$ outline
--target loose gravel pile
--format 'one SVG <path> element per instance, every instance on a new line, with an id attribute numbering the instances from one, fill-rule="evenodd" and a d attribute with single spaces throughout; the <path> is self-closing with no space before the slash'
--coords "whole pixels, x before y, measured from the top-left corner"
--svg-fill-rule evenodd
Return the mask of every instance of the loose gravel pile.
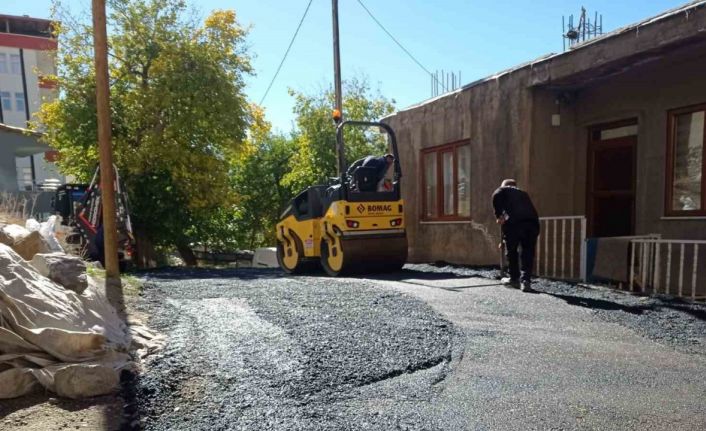
<path id="1" fill-rule="evenodd" d="M 627 327 L 648 338 L 668 345 L 682 352 L 706 355 L 706 303 L 691 303 L 664 296 L 638 296 L 615 290 L 596 286 L 584 286 L 566 282 L 541 279 L 536 279 L 532 286 L 539 292 L 557 297 L 572 305 L 588 308 L 601 319 Z M 407 270 L 427 273 L 431 272 L 452 274 L 465 277 L 475 276 L 490 279 L 498 279 L 502 276 L 498 269 L 490 268 L 472 268 L 443 265 L 414 264 L 405 266 Z"/>
<path id="2" fill-rule="evenodd" d="M 144 292 L 143 309 L 153 316 L 151 326 L 167 335 L 169 341 L 164 351 L 148 364 L 149 371 L 132 384 L 132 399 L 128 403 L 144 428 L 156 430 L 190 429 L 294 430 L 337 429 L 417 429 L 445 429 L 418 414 L 418 405 L 433 403 L 436 383 L 443 379 L 448 371 L 455 335 L 452 325 L 423 302 L 359 279 L 334 279 L 322 277 L 285 277 L 281 272 L 265 270 L 201 271 L 182 271 L 150 273 Z"/>

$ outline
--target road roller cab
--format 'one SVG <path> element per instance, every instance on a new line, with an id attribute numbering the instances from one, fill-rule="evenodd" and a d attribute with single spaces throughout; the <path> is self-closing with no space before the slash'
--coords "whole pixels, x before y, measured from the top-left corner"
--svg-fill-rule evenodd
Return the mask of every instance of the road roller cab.
<path id="1" fill-rule="evenodd" d="M 336 276 L 341 274 L 393 270 L 400 269 L 407 259 L 407 245 L 404 216 L 404 204 L 400 194 L 400 180 L 402 176 L 394 131 L 387 125 L 382 123 L 346 121 L 338 125 L 337 136 L 338 170 L 340 175 L 329 185 L 316 185 L 308 188 L 296 196 L 281 216 L 281 220 L 277 225 L 277 256 L 281 268 L 288 273 L 298 273 L 321 266 L 329 275 Z M 343 145 L 343 130 L 347 127 L 376 127 L 387 134 L 390 150 L 395 159 L 383 180 L 374 176 L 373 170 L 364 166 L 357 167 L 353 172 L 348 172 Z"/>

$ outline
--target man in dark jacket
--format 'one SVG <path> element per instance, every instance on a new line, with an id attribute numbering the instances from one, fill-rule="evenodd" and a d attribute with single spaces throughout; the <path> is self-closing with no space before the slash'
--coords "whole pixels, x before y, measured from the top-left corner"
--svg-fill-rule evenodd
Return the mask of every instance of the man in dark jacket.
<path id="1" fill-rule="evenodd" d="M 497 223 L 501 225 L 509 268 L 510 277 L 504 281 L 516 287 L 520 285 L 523 292 L 531 292 L 531 281 L 534 258 L 535 248 L 540 229 L 538 214 L 528 194 L 517 188 L 516 181 L 507 178 L 493 194 L 492 201 Z"/>
<path id="2" fill-rule="evenodd" d="M 392 154 L 386 154 L 380 157 L 370 156 L 360 159 L 351 164 L 347 171 L 348 175 L 352 177 L 354 170 L 360 166 L 367 167 L 374 169 L 376 178 L 375 179 L 375 184 L 379 183 L 384 178 L 385 174 L 389 168 L 394 162 L 395 158 Z"/>
<path id="3" fill-rule="evenodd" d="M 384 176 L 385 172 L 394 161 L 395 159 L 392 154 L 386 154 L 380 157 L 370 156 L 360 159 L 351 164 L 348 169 L 348 173 L 352 174 L 355 169 L 359 166 L 371 167 L 375 169 L 380 179 Z"/>

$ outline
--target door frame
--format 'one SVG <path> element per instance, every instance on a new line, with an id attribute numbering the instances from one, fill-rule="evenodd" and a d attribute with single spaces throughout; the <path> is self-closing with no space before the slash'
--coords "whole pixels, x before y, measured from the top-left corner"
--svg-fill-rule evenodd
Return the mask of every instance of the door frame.
<path id="1" fill-rule="evenodd" d="M 587 227 L 587 237 L 594 237 L 594 223 L 593 186 L 595 165 L 594 150 L 598 147 L 604 146 L 607 147 L 611 144 L 602 144 L 604 141 L 593 139 L 593 133 L 605 130 L 634 125 L 638 125 L 638 133 L 634 135 L 635 141 L 633 155 L 633 174 L 631 188 L 633 199 L 631 217 L 631 228 L 632 234 L 634 234 L 636 225 L 636 202 L 637 198 L 636 194 L 637 172 L 637 155 L 639 131 L 639 124 L 637 117 L 592 125 L 588 127 L 587 164 L 586 187 L 586 205 Z"/>

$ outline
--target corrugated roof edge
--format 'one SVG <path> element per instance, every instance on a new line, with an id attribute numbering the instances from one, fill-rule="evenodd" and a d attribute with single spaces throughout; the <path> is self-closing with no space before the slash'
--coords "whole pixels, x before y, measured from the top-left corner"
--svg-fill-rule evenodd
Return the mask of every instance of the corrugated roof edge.
<path id="1" fill-rule="evenodd" d="M 39 132 L 24 128 L 12 126 L 2 123 L 0 123 L 0 131 L 4 131 L 21 134 L 30 135 L 38 137 L 44 135 L 40 132 Z"/>
<path id="2" fill-rule="evenodd" d="M 485 77 L 465 85 L 457 89 L 406 107 L 382 118 L 384 120 L 392 117 L 399 113 L 415 109 L 434 102 L 443 98 L 448 97 L 489 81 L 497 79 L 504 75 L 553 59 L 560 56 L 570 55 L 574 52 L 597 43 L 606 41 L 624 33 L 637 29 L 646 25 L 650 25 L 678 14 L 701 7 L 706 5 L 706 0 L 695 0 L 684 5 L 666 11 L 657 15 L 627 26 L 622 27 L 605 34 L 584 42 L 562 53 L 551 53 L 502 71 L 490 76 Z"/>
<path id="3" fill-rule="evenodd" d="M 54 20 L 43 18 L 32 17 L 30 16 L 18 15 L 0 14 L 0 19 L 15 19 L 28 21 L 32 21 L 46 23 L 52 23 L 53 21 Z"/>

